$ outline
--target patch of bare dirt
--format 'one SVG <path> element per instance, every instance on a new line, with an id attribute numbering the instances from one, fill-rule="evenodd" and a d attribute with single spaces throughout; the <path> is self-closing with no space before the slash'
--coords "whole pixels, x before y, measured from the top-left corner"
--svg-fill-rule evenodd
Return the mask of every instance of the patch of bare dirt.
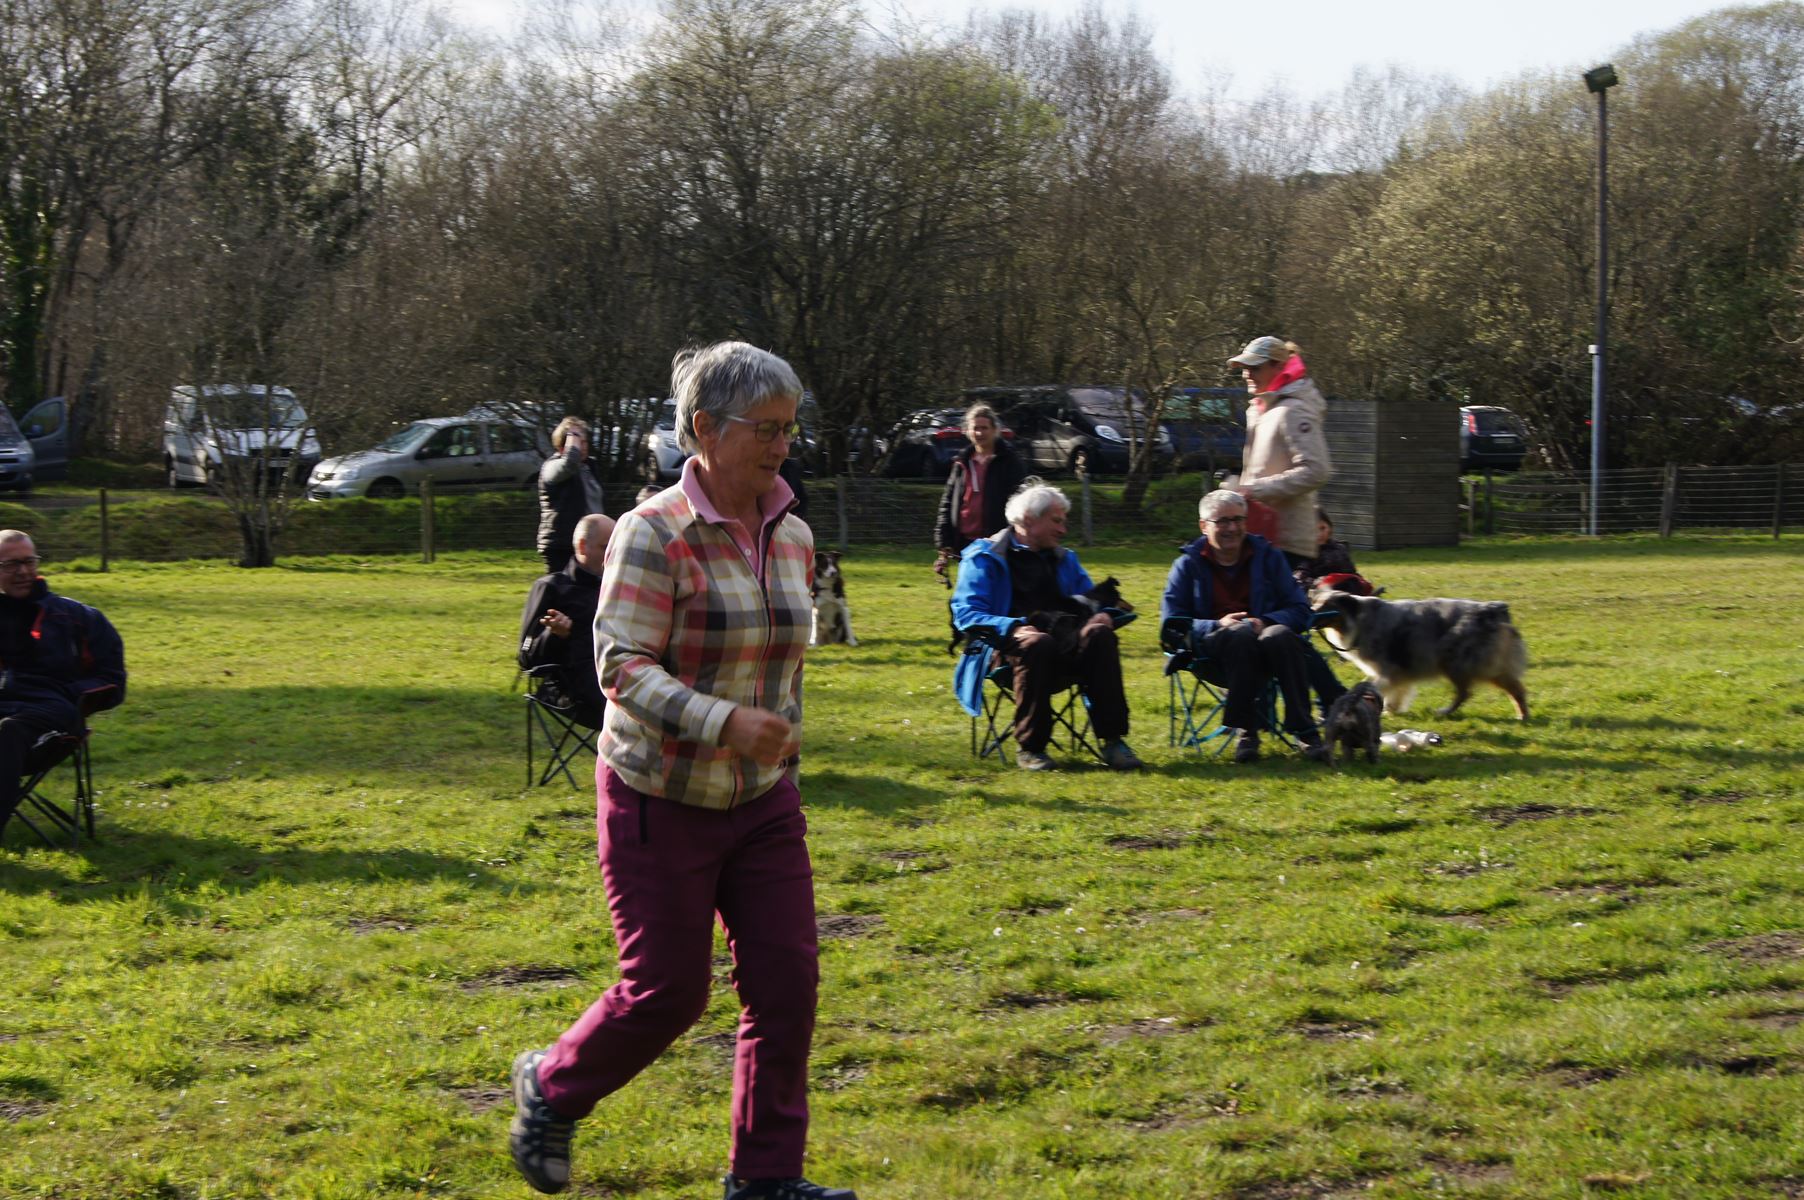
<path id="1" fill-rule="evenodd" d="M 510 1089 L 488 1086 L 475 1086 L 463 1088 L 453 1089 L 451 1093 L 461 1098 L 472 1114 L 481 1114 L 512 1102 L 512 1095 Z"/>
<path id="2" fill-rule="evenodd" d="M 1509 869 L 1514 865 L 1511 861 L 1486 859 L 1459 859 L 1432 865 L 1424 869 L 1426 874 L 1455 878 L 1468 878 L 1492 871 Z"/>
<path id="3" fill-rule="evenodd" d="M 514 966 L 502 968 L 470 978 L 460 984 L 462 991 L 473 992 L 494 988 L 570 987 L 580 979 L 580 973 L 573 968 L 558 966 Z"/>
<path id="4" fill-rule="evenodd" d="M 1228 1194 L 1235 1200 L 1335 1200 L 1360 1196 L 1370 1191 L 1377 1178 L 1348 1181 L 1330 1181 L 1312 1178 L 1306 1180 L 1261 1182 L 1238 1188 Z"/>
<path id="5" fill-rule="evenodd" d="M 1620 1069 L 1611 1067 L 1589 1066 L 1566 1064 L 1553 1066 L 1544 1073 L 1546 1077 L 1563 1087 L 1580 1088 L 1592 1086 L 1618 1078 L 1624 1073 Z"/>
<path id="6" fill-rule="evenodd" d="M 1489 928 L 1486 920 L 1478 916 L 1470 914 L 1437 914 L 1430 918 L 1445 923 L 1475 929 L 1484 929 Z"/>
<path id="7" fill-rule="evenodd" d="M 1096 1027 L 1096 1036 L 1103 1044 L 1114 1045 L 1136 1038 L 1163 1037 L 1182 1032 L 1193 1027 L 1184 1025 L 1177 1017 L 1163 1017 L 1141 1019 L 1127 1024 Z"/>
<path id="8" fill-rule="evenodd" d="M 1211 1093 L 1191 1098 L 1180 1106 L 1161 1110 L 1147 1117 L 1126 1122 L 1132 1128 L 1148 1131 L 1194 1128 L 1210 1122 L 1239 1116 L 1241 1111 L 1239 1097 L 1231 1092 Z"/>
<path id="9" fill-rule="evenodd" d="M 690 1039 L 691 1044 L 698 1046 L 732 1053 L 736 1047 L 737 1039 L 737 1030 L 726 1030 L 708 1034 L 696 1036 Z"/>
<path id="10" fill-rule="evenodd" d="M 1339 1021 L 1335 1022 L 1303 1022 L 1290 1026 L 1291 1030 L 1312 1041 L 1350 1041 L 1371 1040 L 1374 1036 L 1372 1023 L 1363 1021 Z"/>
<path id="11" fill-rule="evenodd" d="M 1028 1009 L 1053 1006 L 1070 1002 L 1071 998 L 1062 994 L 1050 993 L 1015 992 L 1004 992 L 994 998 L 990 1007 L 994 1009 L 1005 1008 Z"/>
<path id="12" fill-rule="evenodd" d="M 346 923 L 347 927 L 357 934 L 369 934 L 379 932 L 410 932 L 417 928 L 414 924 L 397 917 L 382 915 L 367 917 L 351 918 Z"/>
<path id="13" fill-rule="evenodd" d="M 1212 917 L 1213 913 L 1211 909 L 1178 908 L 1133 914 L 1127 918 L 1126 923 L 1132 926 L 1143 926 L 1170 921 L 1191 921 L 1206 920 Z"/>
<path id="14" fill-rule="evenodd" d="M 50 1105 L 44 1102 L 27 1100 L 0 1100 L 0 1122 L 12 1123 L 40 1115 L 48 1110 Z"/>
<path id="15" fill-rule="evenodd" d="M 1578 805 L 1559 806 L 1536 802 L 1531 802 L 1520 805 L 1491 807 L 1480 809 L 1479 815 L 1503 828 L 1518 822 L 1593 815 L 1598 813 L 1598 809 Z"/>
<path id="16" fill-rule="evenodd" d="M 1470 1163 L 1432 1159 L 1427 1163 L 1441 1179 L 1463 1186 L 1480 1186 L 1488 1184 L 1510 1182 L 1514 1177 L 1513 1167 L 1507 1163 Z"/>
<path id="17" fill-rule="evenodd" d="M 1149 834 L 1118 834 L 1107 838 L 1107 845 L 1116 849 L 1143 851 L 1173 849 L 1183 847 L 1189 841 L 1188 835 L 1171 831 Z"/>
<path id="18" fill-rule="evenodd" d="M 818 936 L 822 939 L 844 939 L 868 936 L 884 926 L 884 920 L 879 914 L 833 914 L 817 918 Z"/>
<path id="19" fill-rule="evenodd" d="M 1730 956 L 1753 962 L 1775 962 L 1804 958 L 1804 931 L 1786 930 L 1710 942 L 1698 948 L 1702 951 Z"/>

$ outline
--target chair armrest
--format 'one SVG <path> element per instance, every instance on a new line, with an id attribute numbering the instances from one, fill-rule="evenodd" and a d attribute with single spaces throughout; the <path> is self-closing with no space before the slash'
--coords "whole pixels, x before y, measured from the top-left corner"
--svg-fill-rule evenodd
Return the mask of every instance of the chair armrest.
<path id="1" fill-rule="evenodd" d="M 116 707 L 121 701 L 121 689 L 115 685 L 107 684 L 82 693 L 79 700 L 79 708 L 84 717 Z"/>
<path id="2" fill-rule="evenodd" d="M 1187 670 L 1194 664 L 1194 655 L 1188 650 L 1179 650 L 1168 655 L 1162 674 L 1171 677 L 1181 671 Z"/>
<path id="3" fill-rule="evenodd" d="M 1169 654 L 1188 649 L 1191 626 L 1191 619 L 1184 617 L 1168 617 L 1161 622 L 1159 638 L 1161 649 Z"/>

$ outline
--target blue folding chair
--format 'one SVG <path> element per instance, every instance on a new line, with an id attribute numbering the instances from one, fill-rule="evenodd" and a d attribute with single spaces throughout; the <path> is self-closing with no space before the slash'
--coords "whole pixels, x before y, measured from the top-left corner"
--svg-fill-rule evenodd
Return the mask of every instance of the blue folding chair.
<path id="1" fill-rule="evenodd" d="M 1001 653 L 1001 639 L 989 626 L 966 629 L 963 653 L 987 655 L 982 667 L 986 681 L 980 713 L 971 715 L 971 751 L 979 759 L 999 754 L 1013 736 L 1013 667 Z M 1075 683 L 1053 698 L 1053 732 L 1050 746 L 1068 755 L 1084 754 L 1101 761 L 1101 751 L 1092 737 L 1088 699 Z"/>
<path id="2" fill-rule="evenodd" d="M 1239 731 L 1220 722 L 1226 699 L 1226 679 L 1220 663 L 1192 647 L 1190 618 L 1167 618 L 1160 630 L 1161 649 L 1167 654 L 1164 672 L 1168 681 L 1168 745 L 1200 752 L 1212 744 L 1216 756 L 1225 751 Z M 1264 728 L 1294 750 L 1297 744 L 1279 720 L 1279 691 L 1275 680 L 1267 680 L 1255 707 Z"/>

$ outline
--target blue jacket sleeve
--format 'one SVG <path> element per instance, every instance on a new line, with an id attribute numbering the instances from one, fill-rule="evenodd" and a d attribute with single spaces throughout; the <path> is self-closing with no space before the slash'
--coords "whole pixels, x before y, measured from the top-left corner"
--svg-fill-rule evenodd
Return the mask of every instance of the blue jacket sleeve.
<path id="1" fill-rule="evenodd" d="M 966 554 L 961 564 L 951 604 L 952 623 L 961 630 L 982 626 L 994 630 L 998 637 L 1004 637 L 1021 621 L 1009 614 L 1011 592 L 1006 567 L 985 549 Z"/>
<path id="2" fill-rule="evenodd" d="M 120 705 L 125 697 L 127 677 L 122 640 L 111 622 L 98 609 L 88 608 L 85 613 L 84 630 L 85 638 L 84 673 L 75 682 L 84 714 L 97 712 Z"/>
<path id="3" fill-rule="evenodd" d="M 1205 582 L 1199 562 L 1194 555 L 1185 552 L 1172 563 L 1161 605 L 1161 625 L 1172 617 L 1190 620 L 1193 637 L 1205 635 L 1215 630 L 1218 622 L 1207 614 L 1209 608 L 1198 599 L 1201 589 Z"/>
<path id="4" fill-rule="evenodd" d="M 1074 552 L 1066 551 L 1060 562 L 1060 583 L 1062 593 L 1068 597 L 1086 596 L 1095 586 Z"/>
<path id="5" fill-rule="evenodd" d="M 1296 580 L 1282 551 L 1268 544 L 1264 549 L 1259 566 L 1265 577 L 1265 590 L 1271 604 L 1268 612 L 1253 614 L 1270 624 L 1282 624 L 1299 634 L 1306 633 L 1310 627 L 1312 616 L 1308 601 Z"/>

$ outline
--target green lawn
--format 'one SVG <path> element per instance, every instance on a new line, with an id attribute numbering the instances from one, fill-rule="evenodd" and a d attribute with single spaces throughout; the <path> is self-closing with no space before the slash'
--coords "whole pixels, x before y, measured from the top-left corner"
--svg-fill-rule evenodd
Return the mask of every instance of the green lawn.
<path id="1" fill-rule="evenodd" d="M 1430 686 L 1400 724 L 1439 730 L 1446 746 L 1332 772 L 1284 757 L 1242 769 L 1169 751 L 1153 619 L 1125 632 L 1142 776 L 1073 769 L 1049 778 L 970 759 L 945 652 L 945 597 L 920 557 L 856 553 L 845 562 L 860 645 L 810 655 L 804 777 L 825 935 L 811 1174 L 874 1199 L 1507 1196 L 1767 1197 L 1804 1195 L 1804 811 L 1797 744 L 1804 709 L 1804 539 L 1513 541 L 1360 558 L 1390 595 L 1507 598 L 1531 648 L 1529 724 L 1488 688 L 1453 722 L 1432 716 L 1446 689 Z M 100 840 L 73 853 L 39 848 L 15 825 L 0 856 L 0 1196 L 69 1199 L 529 1195 L 505 1155 L 506 1068 L 516 1050 L 548 1041 L 612 979 L 613 945 L 594 862 L 592 793 L 525 789 L 511 647 L 532 560 L 522 555 L 415 562 L 334 560 L 255 572 L 191 563 L 60 575 L 54 587 L 105 608 L 125 635 L 133 676 L 128 706 L 96 721 Z M 574 1196 L 713 1199 L 725 1157 L 733 1002 L 722 968 L 710 1013 L 659 1063 L 583 1125 Z M 1135 602 L 1155 606 L 1168 548 L 1086 552 Z"/>

